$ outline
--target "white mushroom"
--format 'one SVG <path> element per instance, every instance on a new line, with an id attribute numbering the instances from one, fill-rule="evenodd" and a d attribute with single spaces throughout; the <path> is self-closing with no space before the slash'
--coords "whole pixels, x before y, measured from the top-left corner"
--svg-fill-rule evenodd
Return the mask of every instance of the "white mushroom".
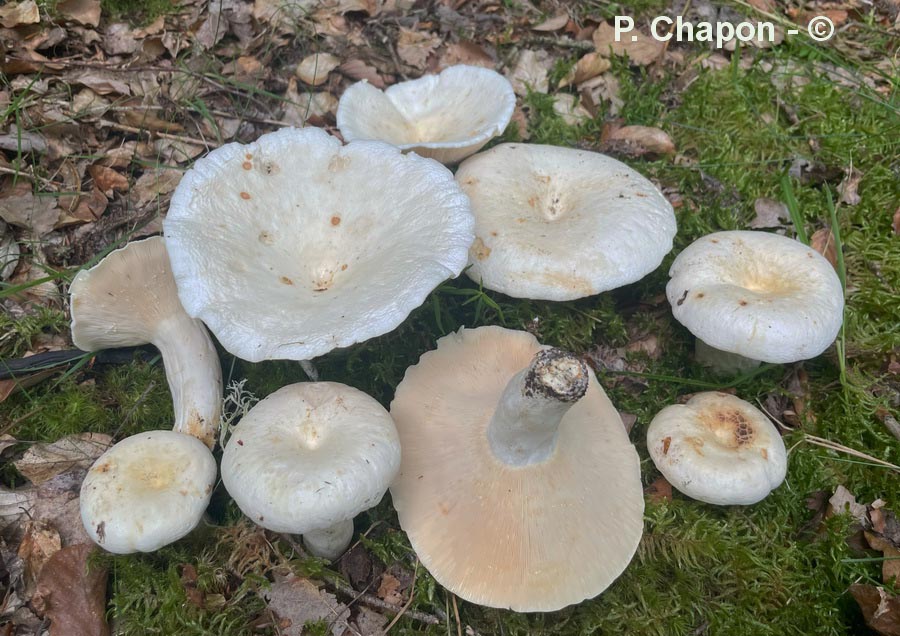
<path id="1" fill-rule="evenodd" d="M 223 483 L 242 511 L 258 525 L 274 531 L 303 534 L 306 547 L 315 555 L 335 560 L 346 549 L 353 532 L 353 517 L 378 503 L 396 474 L 400 461 L 400 446 L 395 426 L 389 414 L 377 401 L 356 389 L 338 383 L 320 382 L 289 385 L 273 393 L 253 407 L 234 429 L 224 451 L 221 466 Z"/>
<path id="2" fill-rule="evenodd" d="M 523 611 L 552 611 L 594 596 L 606 589 L 631 561 L 642 534 L 644 505 L 638 458 L 618 414 L 586 365 L 573 355 L 541 346 L 531 334 L 494 327 L 482 327 L 445 336 L 407 372 L 390 407 L 404 447 L 400 473 L 391 487 L 393 503 L 418 557 L 439 583 L 462 598 L 483 605 Z"/>
<path id="3" fill-rule="evenodd" d="M 163 225 L 181 300 L 190 315 L 203 319 L 226 349 L 244 360 L 284 359 L 305 360 L 393 330 L 442 281 L 459 273 L 465 265 L 474 223 L 468 201 L 446 167 L 380 142 L 355 142 L 346 146 L 317 128 L 287 129 L 264 135 L 251 145 L 227 144 L 197 162 L 179 183 Z"/>
<path id="4" fill-rule="evenodd" d="M 693 396 L 686 404 L 668 406 L 655 416 L 647 430 L 647 447 L 653 462 L 667 480 L 682 493 L 697 500 L 717 505 L 752 504 L 761 500 L 782 483 L 786 475 L 787 455 L 781 436 L 766 416 L 748 402 L 726 393 L 705 392 Z"/>
<path id="5" fill-rule="evenodd" d="M 746 368 L 759 362 L 784 363 L 808 359 L 819 355 L 833 342 L 842 325 L 844 300 L 841 283 L 831 264 L 812 248 L 787 237 L 758 231 L 726 231 L 711 234 L 698 239 L 678 255 L 671 266 L 666 291 L 675 318 L 716 353 L 698 345 L 699 360 L 724 371 Z"/>
<path id="6" fill-rule="evenodd" d="M 651 182 L 618 160 L 596 153 L 544 145 L 502 144 L 466 160 L 456 174 L 457 181 L 470 198 L 475 219 L 475 240 L 470 250 L 469 277 L 488 288 L 516 297 L 561 301 L 585 297 L 637 281 L 655 269 L 670 250 L 677 225 L 672 206 Z"/>
<path id="7" fill-rule="evenodd" d="M 173 431 L 149 431 L 126 438 L 101 455 L 88 471 L 80 491 L 80 507 L 83 524 L 92 540 L 107 551 L 120 554 L 154 551 L 185 536 L 198 524 L 209 502 L 216 478 L 216 463 L 208 448 L 195 437 Z"/>
<path id="8" fill-rule="evenodd" d="M 73 343 L 79 348 L 86 351 L 151 343 L 160 350 L 174 406 L 175 418 L 174 430 L 195 436 L 212 449 L 221 413 L 222 391 L 221 368 L 216 350 L 203 324 L 187 315 L 181 305 L 171 271 L 164 241 L 160 236 L 130 243 L 112 252 L 91 269 L 79 271 L 70 287 Z"/>
<path id="9" fill-rule="evenodd" d="M 341 97 L 336 115 L 338 128 L 347 141 L 363 139 L 384 141 L 403 149 L 449 164 L 455 163 L 476 152 L 489 141 L 503 132 L 511 119 L 515 106 L 515 94 L 508 80 L 494 71 L 476 66 L 458 65 L 447 68 L 438 75 L 426 75 L 417 79 L 396 84 L 382 91 L 363 81 L 350 86 Z"/>

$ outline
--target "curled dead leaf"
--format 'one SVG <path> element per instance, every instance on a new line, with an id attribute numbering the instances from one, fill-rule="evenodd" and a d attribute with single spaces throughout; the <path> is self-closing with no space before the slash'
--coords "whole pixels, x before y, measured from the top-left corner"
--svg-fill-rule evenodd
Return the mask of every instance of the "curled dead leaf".
<path id="1" fill-rule="evenodd" d="M 16 469 L 33 484 L 38 485 L 60 474 L 71 470 L 76 467 L 88 468 L 98 457 L 110 447 L 112 439 L 109 435 L 98 433 L 84 433 L 65 437 L 51 443 L 40 443 L 32 445 L 18 461 L 14 462 Z"/>
<path id="2" fill-rule="evenodd" d="M 65 18 L 87 26 L 98 27 L 101 14 L 101 5 L 100 0 L 62 0 L 55 5 L 56 11 Z"/>
<path id="3" fill-rule="evenodd" d="M 524 96 L 528 94 L 529 90 L 541 93 L 547 93 L 549 89 L 549 72 L 554 62 L 553 58 L 544 50 L 535 51 L 526 49 L 521 52 L 508 77 L 517 95 Z"/>
<path id="4" fill-rule="evenodd" d="M 12 28 L 23 25 L 36 24 L 40 22 L 39 8 L 34 0 L 25 0 L 17 3 L 13 2 L 0 7 L 0 25 L 7 28 Z"/>
<path id="5" fill-rule="evenodd" d="M 129 187 L 128 179 L 123 175 L 112 169 L 98 164 L 88 166 L 88 171 L 94 181 L 94 183 L 102 192 L 108 196 L 112 196 L 113 191 L 126 192 Z"/>
<path id="6" fill-rule="evenodd" d="M 350 78 L 356 80 L 366 80 L 376 88 L 383 89 L 386 85 L 385 81 L 374 66 L 369 65 L 359 59 L 353 59 L 345 62 L 338 67 L 340 72 Z"/>
<path id="7" fill-rule="evenodd" d="M 883 587 L 866 584 L 856 584 L 851 585 L 849 590 L 859 605 L 866 623 L 871 628 L 883 636 L 900 636 L 900 598 L 886 591 Z"/>
<path id="8" fill-rule="evenodd" d="M 654 127 L 638 126 L 626 126 L 611 129 L 605 139 L 605 144 L 618 151 L 628 155 L 637 157 L 645 155 L 674 155 L 676 150 L 674 143 L 669 135 L 660 129 Z"/>
<path id="9" fill-rule="evenodd" d="M 340 65 L 340 61 L 336 56 L 325 53 L 317 53 L 306 57 L 298 64 L 295 73 L 300 80 L 309 85 L 318 86 L 322 84 L 327 80 L 328 74 Z"/>
<path id="10" fill-rule="evenodd" d="M 810 238 L 810 246 L 826 258 L 831 263 L 833 267 L 837 268 L 837 251 L 834 236 L 830 228 L 825 227 L 816 231 Z"/>
<path id="11" fill-rule="evenodd" d="M 559 83 L 560 88 L 570 85 L 579 85 L 607 71 L 611 65 L 610 61 L 597 52 L 592 52 L 584 55 Z"/>
<path id="12" fill-rule="evenodd" d="M 434 50 L 442 44 L 442 38 L 432 33 L 401 28 L 397 43 L 397 53 L 400 59 L 406 64 L 419 70 L 424 70 L 429 57 Z"/>

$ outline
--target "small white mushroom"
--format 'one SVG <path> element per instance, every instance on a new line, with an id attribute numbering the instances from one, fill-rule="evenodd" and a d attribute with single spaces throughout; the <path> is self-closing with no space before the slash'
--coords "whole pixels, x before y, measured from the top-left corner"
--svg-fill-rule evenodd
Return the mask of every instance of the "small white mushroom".
<path id="1" fill-rule="evenodd" d="M 446 167 L 380 142 L 354 142 L 345 146 L 322 130 L 288 128 L 264 135 L 251 145 L 227 144 L 195 163 L 178 185 L 163 226 L 180 299 L 190 315 L 202 319 L 230 353 L 252 362 L 270 359 L 306 360 L 393 330 L 443 280 L 459 274 L 465 265 L 474 223 L 468 201 Z"/>
<path id="2" fill-rule="evenodd" d="M 341 97 L 336 116 L 339 129 L 346 140 L 380 140 L 446 164 L 455 163 L 476 152 L 489 141 L 503 132 L 511 119 L 515 106 L 515 95 L 510 81 L 494 71 L 476 66 L 458 65 L 447 68 L 438 75 L 426 75 L 417 79 L 396 84 L 382 92 L 365 81 L 350 86 Z"/>
<path id="3" fill-rule="evenodd" d="M 173 431 L 149 431 L 132 436 L 120 441 L 98 458 L 88 471 L 80 491 L 80 507 L 83 524 L 90 538 L 105 550 L 120 554 L 154 551 L 185 536 L 198 524 L 209 502 L 216 477 L 216 463 L 208 448 L 195 437 Z"/>
<path id="4" fill-rule="evenodd" d="M 586 365 L 572 354 L 541 346 L 531 334 L 497 327 L 486 327 L 454 333 L 438 340 L 437 350 L 424 354 L 417 365 L 409 368 L 390 407 L 404 447 L 400 473 L 390 489 L 401 525 L 421 561 L 440 584 L 469 602 L 521 611 L 553 611 L 601 593 L 622 573 L 636 551 L 643 529 L 643 500 L 639 460 L 618 414 Z"/>
<path id="5" fill-rule="evenodd" d="M 91 269 L 79 271 L 70 287 L 73 343 L 79 348 L 86 351 L 151 343 L 160 350 L 174 406 L 175 416 L 174 430 L 195 436 L 211 448 L 214 443 L 221 413 L 222 391 L 221 368 L 216 350 L 203 324 L 187 315 L 179 301 L 164 242 L 160 236 L 130 243 L 112 252 Z"/>
<path id="6" fill-rule="evenodd" d="M 476 238 L 470 250 L 468 276 L 488 288 L 516 297 L 557 301 L 578 299 L 635 282 L 657 268 L 671 248 L 677 225 L 672 206 L 650 181 L 619 161 L 597 153 L 545 145 L 503 144 L 465 160 L 455 177 L 472 202 Z"/>
<path id="7" fill-rule="evenodd" d="M 787 237 L 759 231 L 724 231 L 701 237 L 678 255 L 671 266 L 666 291 L 674 316 L 698 338 L 698 360 L 724 372 L 742 370 L 762 362 L 785 363 L 808 359 L 820 355 L 835 339 L 842 325 L 844 301 L 842 286 L 834 269 L 826 259 L 810 247 Z"/>
<path id="8" fill-rule="evenodd" d="M 397 472 L 400 461 L 400 444 L 394 424 L 389 414 L 377 401 L 357 389 L 337 383 L 321 382 L 292 384 L 274 392 L 252 408 L 234 429 L 224 451 L 221 466 L 223 483 L 242 511 L 255 523 L 272 531 L 302 534 L 307 548 L 315 555 L 335 560 L 346 549 L 353 532 L 353 517 L 377 504 Z"/>
<path id="9" fill-rule="evenodd" d="M 781 436 L 765 415 L 748 402 L 726 393 L 705 392 L 693 396 L 685 405 L 669 405 L 655 416 L 647 430 L 647 447 L 654 464 L 673 487 L 688 496 L 707 503 L 722 505 L 749 505 L 761 500 L 782 483 L 786 475 L 787 455 Z"/>

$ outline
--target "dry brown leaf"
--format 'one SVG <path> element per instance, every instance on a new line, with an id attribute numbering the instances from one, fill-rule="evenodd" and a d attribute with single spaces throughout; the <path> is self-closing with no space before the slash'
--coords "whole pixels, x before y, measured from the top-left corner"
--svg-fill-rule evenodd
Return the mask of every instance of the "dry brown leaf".
<path id="1" fill-rule="evenodd" d="M 657 361 L 661 355 L 658 338 L 655 334 L 651 334 L 630 343 L 624 347 L 624 353 L 641 353 L 645 354 L 650 358 Z"/>
<path id="2" fill-rule="evenodd" d="M 15 490 L 10 490 L 0 486 L 0 530 L 4 530 L 9 526 L 18 523 L 19 519 L 24 516 L 31 518 L 31 513 L 34 507 L 35 500 L 37 495 L 34 487 L 19 488 Z"/>
<path id="3" fill-rule="evenodd" d="M 90 69 L 73 76 L 69 79 L 70 83 L 80 84 L 89 88 L 100 95 L 116 94 L 125 95 L 131 95 L 131 89 L 127 82 L 123 81 L 120 76 L 112 72 Z"/>
<path id="4" fill-rule="evenodd" d="M 787 207 L 783 202 L 774 199 L 766 198 L 758 198 L 754 203 L 755 218 L 748 224 L 751 229 L 758 229 L 782 227 L 790 217 Z"/>
<path id="5" fill-rule="evenodd" d="M 40 521 L 29 521 L 27 525 L 21 542 L 18 548 L 18 555 L 23 561 L 25 565 L 24 573 L 26 594 L 31 594 L 46 563 L 62 547 L 59 533 L 50 524 Z"/>
<path id="6" fill-rule="evenodd" d="M 77 467 L 87 468 L 111 445 L 112 439 L 109 435 L 98 433 L 83 433 L 65 437 L 52 443 L 40 443 L 32 445 L 19 460 L 13 463 L 17 470 L 34 484 L 38 485 L 62 473 Z"/>
<path id="7" fill-rule="evenodd" d="M 866 584 L 852 584 L 849 589 L 851 593 L 859 605 L 867 625 L 883 636 L 900 636 L 900 598 L 889 593 L 884 588 Z"/>
<path id="8" fill-rule="evenodd" d="M 309 85 L 316 86 L 323 84 L 327 79 L 329 73 L 340 65 L 340 60 L 336 56 L 326 53 L 318 53 L 306 57 L 298 64 L 295 73 L 300 80 Z"/>
<path id="9" fill-rule="evenodd" d="M 291 78 L 285 96 L 285 100 L 281 119 L 283 123 L 296 126 L 304 126 L 309 120 L 321 119 L 336 111 L 338 103 L 336 98 L 330 93 L 325 91 L 313 93 L 299 91 L 296 78 Z"/>
<path id="10" fill-rule="evenodd" d="M 848 205 L 853 206 L 857 205 L 861 200 L 858 190 L 859 184 L 863 176 L 858 170 L 850 170 L 849 174 L 847 174 L 837 188 L 840 196 L 839 201 Z"/>
<path id="11" fill-rule="evenodd" d="M 65 18 L 87 26 L 98 27 L 101 14 L 101 5 L 100 0 L 62 0 L 55 5 L 56 10 Z"/>
<path id="12" fill-rule="evenodd" d="M 553 58 L 544 50 L 526 50 L 522 51 L 517 59 L 516 63 L 507 77 L 511 83 L 517 95 L 524 96 L 530 91 L 542 93 L 547 93 L 549 89 L 549 72 L 554 62 Z"/>
<path id="13" fill-rule="evenodd" d="M 532 27 L 532 30 L 544 32 L 550 32 L 557 31 L 564 28 L 568 24 L 569 16 L 565 11 L 552 17 L 538 25 Z"/>
<path id="14" fill-rule="evenodd" d="M 848 514 L 861 523 L 865 524 L 867 513 L 867 509 L 865 505 L 857 503 L 855 496 L 850 493 L 843 485 L 839 485 L 830 499 L 828 500 L 829 506 L 828 513 L 825 515 L 829 517 L 838 514 Z"/>
<path id="15" fill-rule="evenodd" d="M 158 169 L 147 171 L 136 181 L 129 194 L 129 198 L 138 209 L 142 209 L 147 205 L 156 201 L 173 191 L 183 176 L 183 172 L 173 169 Z"/>
<path id="16" fill-rule="evenodd" d="M 891 542 L 879 534 L 867 531 L 864 534 L 868 543 L 872 548 L 881 552 L 885 558 L 882 564 L 882 582 L 892 584 L 893 578 L 900 582 L 900 549 Z"/>
<path id="17" fill-rule="evenodd" d="M 609 115 L 614 116 L 618 115 L 623 105 L 623 101 L 619 95 L 620 87 L 617 79 L 612 73 L 607 73 L 588 80 L 578 87 L 583 97 L 589 97 L 592 105 L 595 109 L 603 102 L 607 102 Z"/>
<path id="18" fill-rule="evenodd" d="M 376 593 L 379 598 L 392 605 L 397 606 L 401 606 L 404 600 L 400 592 L 401 582 L 390 573 L 385 573 L 382 577 L 379 587 Z"/>
<path id="19" fill-rule="evenodd" d="M 810 246 L 815 250 L 821 254 L 831 263 L 833 267 L 837 268 L 837 253 L 834 235 L 829 227 L 825 227 L 816 231 L 810 238 Z"/>
<path id="20" fill-rule="evenodd" d="M 10 379 L 0 380 L 0 403 L 4 402 L 11 394 L 34 386 L 51 376 L 57 371 L 54 369 L 45 369 L 35 373 Z"/>
<path id="21" fill-rule="evenodd" d="M 657 504 L 666 501 L 672 501 L 673 497 L 673 490 L 671 484 L 663 476 L 659 476 L 650 484 L 644 489 L 644 493 L 649 500 Z"/>
<path id="22" fill-rule="evenodd" d="M 652 127 L 640 126 L 626 126 L 611 130 L 605 141 L 614 148 L 633 156 L 642 156 L 647 154 L 658 155 L 674 155 L 676 150 L 674 143 L 669 135 L 660 129 Z"/>
<path id="23" fill-rule="evenodd" d="M 306 622 L 325 620 L 331 627 L 330 633 L 334 636 L 341 636 L 347 630 L 350 611 L 345 604 L 339 603 L 334 595 L 320 589 L 310 580 L 292 575 L 274 582 L 269 589 L 262 592 L 264 600 L 268 603 L 269 608 L 279 619 L 278 626 L 284 636 L 302 636 Z"/>
<path id="24" fill-rule="evenodd" d="M 32 184 L 21 178 L 17 183 L 10 183 L 0 190 L 0 218 L 10 224 L 27 229 L 38 237 L 45 235 L 53 229 L 59 219 L 60 211 L 57 206 L 57 198 L 47 195 L 35 195 L 32 191 Z"/>
<path id="25" fill-rule="evenodd" d="M 11 229 L 4 221 L 0 221 L 0 281 L 6 280 L 13 274 L 19 261 L 21 252 L 19 246 Z"/>
<path id="26" fill-rule="evenodd" d="M 518 130 L 518 138 L 522 141 L 527 141 L 530 137 L 530 133 L 528 127 L 528 118 L 521 106 L 517 104 L 511 117 L 510 126 L 515 126 Z"/>
<path id="27" fill-rule="evenodd" d="M 129 187 L 128 179 L 123 175 L 112 169 L 98 164 L 88 166 L 88 171 L 94 181 L 94 183 L 102 192 L 108 196 L 112 196 L 113 191 L 126 192 Z"/>
<path id="28" fill-rule="evenodd" d="M 385 88 L 385 82 L 375 67 L 367 64 L 363 61 L 359 59 L 352 59 L 342 64 L 338 67 L 340 72 L 350 78 L 356 80 L 366 80 L 375 87 L 381 89 Z"/>
<path id="29" fill-rule="evenodd" d="M 80 544 L 64 548 L 55 553 L 47 563 L 38 582 L 36 593 L 32 601 L 39 613 L 50 620 L 50 636 L 109 636 L 105 613 L 107 572 L 106 568 L 96 563 L 87 564 L 89 558 L 96 548 L 91 544 Z"/>
<path id="30" fill-rule="evenodd" d="M 463 64 L 479 66 L 492 69 L 495 69 L 495 62 L 493 57 L 479 44 L 472 41 L 462 40 L 462 41 L 448 45 L 441 56 L 436 70 L 441 70 L 446 67 L 458 64 Z"/>
<path id="31" fill-rule="evenodd" d="M 593 35 L 593 42 L 598 53 L 605 56 L 613 55 L 620 56 L 627 55 L 631 62 L 638 65 L 647 65 L 655 61 L 663 50 L 664 44 L 649 36 L 636 30 L 622 37 L 620 42 L 616 42 L 614 27 L 603 21 Z"/>
<path id="32" fill-rule="evenodd" d="M 637 416 L 635 414 L 619 411 L 619 415 L 627 434 L 628 432 L 629 434 L 637 420 Z"/>
<path id="33" fill-rule="evenodd" d="M 553 109 L 563 120 L 567 125 L 574 126 L 591 119 L 591 114 L 580 102 L 577 96 L 567 93 L 560 93 L 554 96 Z"/>
<path id="34" fill-rule="evenodd" d="M 0 25 L 7 28 L 12 28 L 23 25 L 36 24 L 40 22 L 40 16 L 38 6 L 34 0 L 25 0 L 22 2 L 14 3 L 10 3 L 0 7 Z"/>
<path id="35" fill-rule="evenodd" d="M 141 48 L 142 44 L 135 35 L 129 24 L 125 23 L 113 23 L 106 27 L 102 40 L 102 48 L 110 55 L 127 55 L 132 54 Z"/>
<path id="36" fill-rule="evenodd" d="M 423 70 L 431 53 L 442 44 L 442 39 L 438 36 L 428 32 L 424 32 L 401 28 L 397 44 L 397 54 L 404 63 L 419 70 Z"/>
<path id="37" fill-rule="evenodd" d="M 764 12 L 771 13 L 775 11 L 777 7 L 775 0 L 748 0 L 748 4 L 757 9 Z"/>
<path id="38" fill-rule="evenodd" d="M 559 87 L 562 88 L 569 85 L 579 85 L 607 71 L 611 65 L 610 61 L 597 52 L 591 52 L 580 58 L 576 64 L 560 82 Z"/>
<path id="39" fill-rule="evenodd" d="M 899 206 L 895 212 L 894 212 L 892 220 L 892 227 L 894 235 L 900 235 L 900 208 Z"/>

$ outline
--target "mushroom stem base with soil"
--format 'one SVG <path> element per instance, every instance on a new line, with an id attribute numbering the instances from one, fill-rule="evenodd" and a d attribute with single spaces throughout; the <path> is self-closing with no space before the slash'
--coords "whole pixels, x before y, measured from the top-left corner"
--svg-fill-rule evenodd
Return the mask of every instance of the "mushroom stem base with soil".
<path id="1" fill-rule="evenodd" d="M 697 338 L 695 348 L 695 358 L 698 363 L 722 375 L 733 375 L 749 371 L 758 367 L 761 361 L 718 349 Z"/>
<path id="2" fill-rule="evenodd" d="M 488 428 L 488 437 L 491 449 L 498 458 L 509 465 L 522 466 L 540 462 L 551 456 L 556 446 L 556 440 L 560 422 L 571 406 L 584 396 L 588 388 L 589 372 L 586 364 L 575 356 L 559 349 L 549 348 L 537 353 L 527 368 L 516 374 L 506 385 Z"/>
<path id="3" fill-rule="evenodd" d="M 313 531 L 303 533 L 303 544 L 312 555 L 333 561 L 340 557 L 349 545 L 353 535 L 354 529 L 353 519 L 348 519 L 328 527 Z"/>

